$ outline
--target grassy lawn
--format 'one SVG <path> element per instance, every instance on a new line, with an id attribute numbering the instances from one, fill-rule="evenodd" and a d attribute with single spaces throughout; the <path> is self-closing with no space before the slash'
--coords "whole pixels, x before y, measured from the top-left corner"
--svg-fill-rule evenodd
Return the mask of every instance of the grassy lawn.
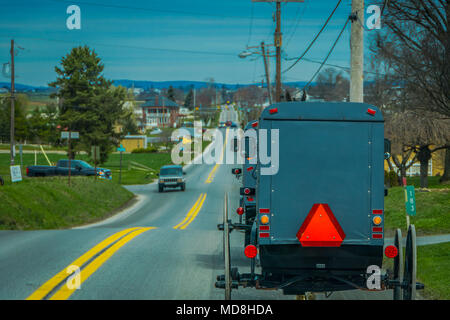
<path id="1" fill-rule="evenodd" d="M 414 217 L 410 217 L 410 222 L 416 226 L 417 234 L 422 235 L 441 234 L 450 233 L 450 184 L 438 184 L 438 177 L 430 177 L 430 192 L 420 192 L 416 189 L 415 195 L 416 199 L 416 207 L 417 215 Z M 406 233 L 406 220 L 404 191 L 402 187 L 394 187 L 389 189 L 389 194 L 385 199 L 385 227 L 388 235 L 392 235 L 392 229 L 400 228 Z M 415 178 L 408 178 L 408 184 L 414 185 L 420 182 Z"/>
<path id="2" fill-rule="evenodd" d="M 65 147 L 57 147 L 46 145 L 44 145 L 42 146 L 45 151 L 50 150 L 64 151 L 68 149 Z M 40 149 L 40 146 L 38 145 L 23 145 L 23 150 L 32 151 L 37 150 L 39 153 Z M 10 150 L 10 145 L 8 144 L 0 144 L 0 150 Z M 16 155 L 18 158 L 19 154 L 19 146 L 20 145 L 16 144 L 16 151 L 17 153 Z"/>
<path id="3" fill-rule="evenodd" d="M 125 185 L 140 184 L 145 184 L 150 183 L 157 178 L 156 174 L 163 165 L 172 164 L 171 153 L 160 152 L 158 153 L 124 153 L 122 156 L 122 173 L 121 184 Z M 120 154 L 114 153 L 109 155 L 107 162 L 99 166 L 112 170 L 113 182 L 119 182 L 120 162 Z M 0 153 L 0 174 L 5 181 L 10 181 L 10 168 L 9 170 L 10 157 L 9 153 Z M 22 175 L 25 176 L 26 167 L 35 164 L 35 154 L 23 153 L 23 168 Z M 46 153 L 51 163 L 56 163 L 58 160 L 67 158 L 66 154 Z M 37 155 L 37 165 L 49 165 L 43 154 L 40 151 Z M 86 154 L 77 155 L 76 159 L 83 160 L 92 164 L 90 156 Z M 211 142 L 209 141 L 202 141 L 202 151 Z M 20 165 L 20 158 L 17 154 L 15 163 Z M 194 150 L 192 145 L 192 150 Z"/>
<path id="4" fill-rule="evenodd" d="M 416 207 L 417 215 L 414 217 L 410 217 L 410 222 L 416 226 L 416 231 L 418 236 L 422 236 L 434 234 L 443 234 L 450 233 L 450 184 L 439 184 L 439 177 L 429 177 L 429 188 L 430 192 L 419 192 L 420 182 L 420 177 L 411 177 L 407 179 L 408 185 L 414 185 L 416 190 L 415 194 L 416 198 Z M 434 245 L 420 246 L 417 249 L 417 257 L 418 269 L 417 277 L 419 281 L 425 284 L 425 290 L 418 292 L 427 299 L 450 299 L 450 243 L 443 243 Z M 389 189 L 389 194 L 385 199 L 385 220 L 386 236 L 393 236 L 393 231 L 397 228 L 401 228 L 403 235 L 406 236 L 406 232 L 405 199 L 403 187 L 394 187 Z M 392 268 L 392 259 L 385 258 L 383 263 L 385 268 Z"/>
<path id="5" fill-rule="evenodd" d="M 98 180 L 91 177 L 71 177 L 72 186 L 68 186 L 67 177 L 50 177 L 46 178 L 26 178 L 21 182 L 13 184 L 9 181 L 5 181 L 5 185 L 0 188 L 0 229 L 17 230 L 50 229 L 61 229 L 94 222 L 104 219 L 133 198 L 133 194 L 117 184 L 110 181 Z"/>
<path id="6" fill-rule="evenodd" d="M 443 243 L 434 245 L 420 246 L 417 249 L 417 255 L 418 271 L 417 278 L 426 285 L 424 291 L 418 291 L 428 299 L 441 299 L 450 300 L 450 243 Z"/>

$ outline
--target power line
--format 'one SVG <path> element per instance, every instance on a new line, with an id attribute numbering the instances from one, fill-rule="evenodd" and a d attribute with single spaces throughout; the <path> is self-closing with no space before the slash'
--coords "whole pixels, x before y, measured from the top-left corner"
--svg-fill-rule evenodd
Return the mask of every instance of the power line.
<path id="1" fill-rule="evenodd" d="M 242 18 L 242 16 L 235 15 L 237 16 L 215 14 L 198 12 L 178 10 L 158 9 L 151 8 L 147 7 L 137 7 L 121 5 L 108 4 L 92 2 L 87 2 L 75 0 L 71 1 L 65 0 L 45 0 L 48 1 L 60 3 L 75 4 L 100 7 L 122 9 L 126 9 L 139 11 L 143 11 L 163 13 L 177 14 L 195 16 L 217 17 L 222 18 Z M 266 20 L 266 17 L 254 17 L 254 19 L 262 20 Z"/>
<path id="2" fill-rule="evenodd" d="M 344 31 L 350 19 L 348 17 L 343 27 L 334 43 L 329 51 L 327 55 L 316 72 L 306 85 L 304 86 L 302 90 L 304 90 L 309 87 L 309 86 L 314 79 L 320 71 L 324 65 L 331 54 L 340 38 Z"/>
<path id="3" fill-rule="evenodd" d="M 304 0 L 306 1 L 300 6 L 299 7 L 299 11 L 301 7 L 303 9 L 299 16 L 298 17 L 296 21 L 296 23 L 294 27 L 293 31 L 290 36 L 286 43 L 285 48 L 285 49 L 287 48 L 289 44 L 296 32 L 299 24 L 303 17 L 306 10 L 307 4 L 308 4 L 308 0 Z"/>
<path id="4" fill-rule="evenodd" d="M 333 15 L 339 6 L 342 0 L 339 0 L 336 6 L 329 16 L 325 23 L 322 27 L 318 33 L 307 48 L 299 58 L 290 66 L 281 73 L 285 73 L 294 67 L 303 57 L 309 50 L 322 32 L 325 28 Z M 348 20 L 348 18 L 346 23 L 347 25 Z"/>
<path id="5" fill-rule="evenodd" d="M 253 26 L 254 12 L 254 2 L 252 2 L 251 12 L 251 16 L 249 29 L 249 33 L 248 37 L 247 46 L 248 48 L 251 38 Z"/>
<path id="6" fill-rule="evenodd" d="M 191 50 L 179 49 L 163 48 L 147 47 L 136 46 L 100 43 L 91 43 L 92 45 L 129 49 L 139 49 L 152 51 L 159 51 L 172 52 L 192 54 L 210 55 L 221 56 L 231 56 L 235 57 L 235 53 L 216 52 L 208 51 Z M 68 40 L 54 39 L 34 37 L 26 37 L 20 36 L 21 39 L 36 40 L 64 43 L 74 44 L 74 42 Z M 10 36 L 4 35 L 0 35 L 0 38 L 11 38 Z"/>
<path id="7" fill-rule="evenodd" d="M 341 69 L 346 71 L 350 71 L 350 66 L 343 66 L 335 64 L 327 63 L 324 64 L 324 65 Z M 317 64 L 322 64 L 322 62 L 317 60 L 307 58 L 303 58 L 303 60 L 309 62 Z M 386 74 L 372 71 L 363 71 L 364 73 L 378 75 L 386 76 Z M 296 58 L 285 58 L 286 61 L 289 61 L 297 59 L 299 57 L 294 57 Z"/>

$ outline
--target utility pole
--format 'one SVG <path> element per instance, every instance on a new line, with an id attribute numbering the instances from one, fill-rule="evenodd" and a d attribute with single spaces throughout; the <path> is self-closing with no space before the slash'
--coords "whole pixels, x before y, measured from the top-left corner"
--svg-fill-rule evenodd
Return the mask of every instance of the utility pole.
<path id="1" fill-rule="evenodd" d="M 15 88 L 14 83 L 15 79 L 14 58 L 15 53 L 14 47 L 15 49 L 14 43 L 14 39 L 12 39 L 11 42 L 11 52 L 10 50 L 11 56 L 11 114 L 10 135 L 10 143 L 11 161 L 11 165 L 14 165 L 15 149 L 15 137 L 14 139 L 15 131 L 15 126 L 14 128 L 15 120 L 15 95 L 14 97 Z"/>
<path id="2" fill-rule="evenodd" d="M 265 70 L 266 78 L 268 93 L 269 100 L 270 106 L 273 102 L 272 101 L 272 94 L 270 77 L 270 73 L 269 66 L 267 62 L 265 47 L 265 46 L 264 42 L 261 42 L 261 49 L 263 57 Z"/>
<path id="3" fill-rule="evenodd" d="M 363 73 L 364 53 L 363 37 L 364 25 L 364 0 L 352 0 L 351 31 L 350 48 L 351 46 L 351 63 L 350 86 L 350 102 L 363 102 L 363 85 L 364 77 Z"/>
<path id="4" fill-rule="evenodd" d="M 276 102 L 281 102 L 281 93 L 282 89 L 281 84 L 281 48 L 282 44 L 281 21 L 281 4 L 278 0 L 276 3 L 276 28 L 274 38 L 274 42 L 276 49 L 276 88 L 275 93 L 276 97 L 275 98 Z"/>
<path id="5" fill-rule="evenodd" d="M 275 101 L 280 103 L 281 99 L 282 88 L 281 81 L 281 50 L 282 44 L 281 21 L 281 3 L 294 2 L 304 2 L 304 0 L 251 0 L 254 2 L 276 2 L 276 27 L 274 37 L 274 44 L 276 48 L 276 80 Z"/>

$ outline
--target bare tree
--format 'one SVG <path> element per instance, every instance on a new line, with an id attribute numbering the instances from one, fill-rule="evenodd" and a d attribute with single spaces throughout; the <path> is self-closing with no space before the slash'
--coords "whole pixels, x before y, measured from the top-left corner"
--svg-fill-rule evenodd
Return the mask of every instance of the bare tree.
<path id="1" fill-rule="evenodd" d="M 309 93 L 314 96 L 320 99 L 327 101 L 343 101 L 348 99 L 349 93 L 349 81 L 344 75 L 342 71 L 338 71 L 333 68 L 327 68 L 319 73 L 317 77 L 317 84 L 311 88 Z"/>
<path id="2" fill-rule="evenodd" d="M 405 95 L 402 99 L 403 108 L 425 110 L 441 114 L 441 118 L 450 118 L 450 107 L 449 103 L 450 91 L 450 44 L 449 23 L 450 9 L 448 0 L 393 0 L 385 2 L 380 0 L 380 4 L 386 4 L 382 20 L 383 31 L 373 33 L 371 49 L 374 58 L 379 60 L 388 71 L 390 79 L 395 82 L 404 89 Z M 440 181 L 450 180 L 450 147 L 446 147 L 445 172 Z"/>
<path id="3" fill-rule="evenodd" d="M 392 160 L 400 171 L 400 177 L 406 176 L 406 171 L 414 162 L 419 161 L 420 167 L 421 187 L 425 188 L 428 187 L 428 164 L 433 152 L 450 147 L 450 121 L 442 118 L 439 114 L 427 112 L 420 112 L 408 110 L 403 112 L 399 112 L 386 116 L 386 136 L 391 139 L 393 147 L 392 150 Z M 398 156 L 401 155 L 401 162 Z"/>

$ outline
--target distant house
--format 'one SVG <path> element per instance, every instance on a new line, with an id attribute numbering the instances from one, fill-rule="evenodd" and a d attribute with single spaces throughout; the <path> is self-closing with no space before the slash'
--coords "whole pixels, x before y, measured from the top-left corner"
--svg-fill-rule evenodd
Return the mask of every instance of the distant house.
<path id="1" fill-rule="evenodd" d="M 123 147 L 125 148 L 126 152 L 131 152 L 136 149 L 143 148 L 147 148 L 148 144 L 148 140 L 147 136 L 143 135 L 126 135 L 120 142 Z"/>
<path id="2" fill-rule="evenodd" d="M 146 98 L 144 103 L 140 107 L 142 110 L 142 120 L 141 124 L 144 130 L 147 129 L 157 127 L 175 127 L 180 113 L 180 107 L 174 102 L 163 96 L 159 95 L 155 95 Z"/>

